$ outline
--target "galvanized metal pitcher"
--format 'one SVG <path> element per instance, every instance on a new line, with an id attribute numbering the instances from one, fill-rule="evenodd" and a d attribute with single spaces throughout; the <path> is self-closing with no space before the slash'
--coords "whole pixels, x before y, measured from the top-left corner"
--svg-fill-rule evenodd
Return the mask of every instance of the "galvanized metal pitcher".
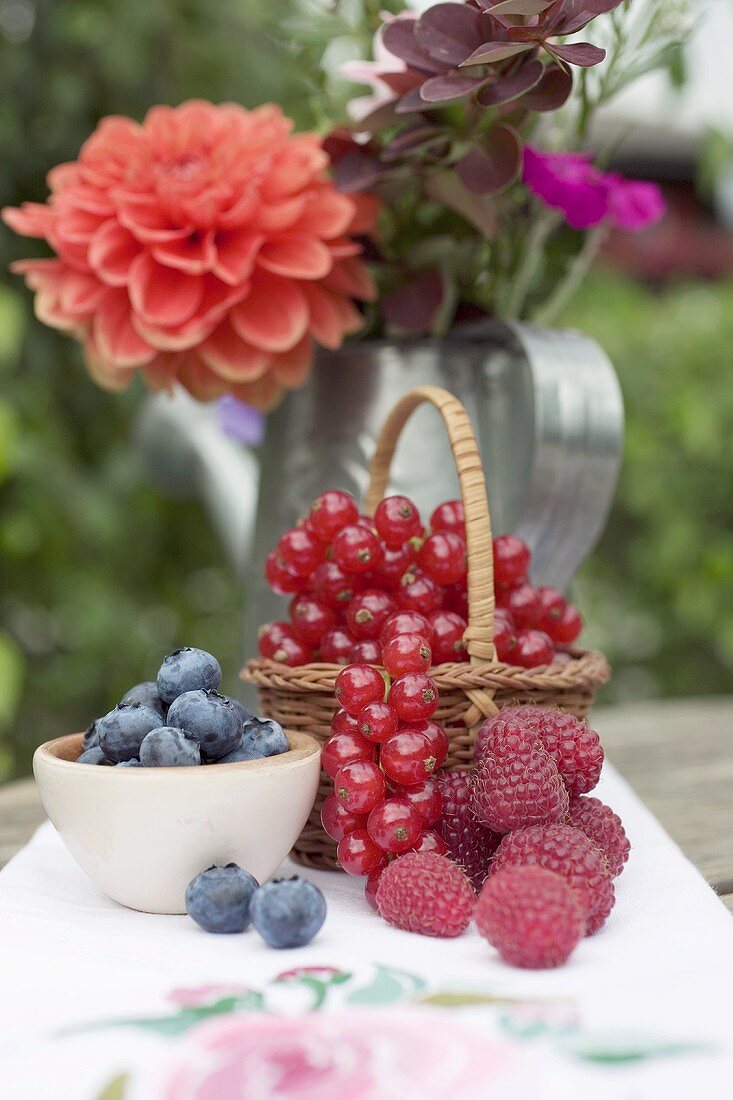
<path id="1" fill-rule="evenodd" d="M 303 515 L 310 501 L 328 487 L 344 487 L 361 497 L 376 434 L 396 399 L 418 384 L 438 384 L 455 393 L 471 415 L 484 462 L 494 531 L 519 533 L 533 549 L 535 582 L 565 588 L 601 533 L 612 499 L 619 469 L 623 430 L 623 410 L 619 386 L 611 363 L 596 343 L 579 333 L 542 329 L 522 323 L 490 322 L 438 341 L 366 342 L 319 356 L 308 385 L 290 394 L 269 418 L 261 457 L 256 510 L 256 464 L 233 445 L 227 446 L 200 408 L 188 402 L 179 414 L 189 420 L 180 430 L 187 443 L 188 469 L 177 454 L 176 475 L 189 484 L 199 481 L 221 533 L 245 568 L 247 600 L 245 639 L 246 652 L 255 652 L 257 624 L 282 615 L 282 600 L 271 595 L 262 577 L 262 562 L 283 531 Z M 412 497 L 425 515 L 441 500 L 456 497 L 457 484 L 447 440 L 434 413 L 427 407 L 414 415 L 399 445 L 392 489 Z M 156 469 L 173 464 L 161 460 L 160 403 L 147 412 L 142 432 L 149 451 L 156 440 Z M 254 517 L 254 539 L 247 537 Z"/>

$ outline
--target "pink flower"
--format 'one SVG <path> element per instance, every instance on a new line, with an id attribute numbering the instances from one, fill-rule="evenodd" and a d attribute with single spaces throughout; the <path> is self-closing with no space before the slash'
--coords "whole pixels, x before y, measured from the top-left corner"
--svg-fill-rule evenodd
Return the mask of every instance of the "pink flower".
<path id="1" fill-rule="evenodd" d="M 667 207 L 658 185 L 649 182 L 629 180 L 615 173 L 604 173 L 592 164 L 589 155 L 580 153 L 546 153 L 525 145 L 523 177 L 525 185 L 548 206 L 561 210 L 572 227 L 583 231 L 606 221 L 623 230 L 636 231 L 649 227 L 661 219 Z"/>
<path id="2" fill-rule="evenodd" d="M 507 1075 L 519 1067 L 520 1057 L 509 1044 L 492 1042 L 434 1011 L 376 1012 L 354 1010 L 344 1014 L 311 1015 L 295 1019 L 258 1015 L 213 1020 L 191 1030 L 173 1055 L 174 1065 L 166 1074 L 160 1100 L 346 1100 L 381 1100 L 385 1096 L 419 1096 L 427 1100 L 443 1100 L 451 1094 L 470 1100 L 506 1093 Z"/>
<path id="3" fill-rule="evenodd" d="M 82 148 L 78 161 L 57 167 L 49 175 L 50 201 L 2 211 L 5 221 L 20 234 L 46 238 L 57 258 L 22 261 L 12 266 L 36 293 L 36 313 L 45 322 L 82 340 L 89 372 L 100 385 L 119 391 L 141 370 L 152 389 L 167 388 L 176 380 L 201 400 L 231 393 L 257 408 L 271 408 L 285 389 L 300 385 L 309 373 L 315 341 L 332 349 L 361 327 L 362 317 L 352 300 L 372 297 L 373 284 L 358 256 L 361 248 L 348 235 L 368 230 L 375 215 L 374 199 L 341 195 L 325 175 L 330 163 L 318 135 L 292 133 L 292 124 L 274 104 L 248 111 L 237 105 L 191 101 L 176 107 L 152 107 L 141 126 L 123 116 L 104 119 Z"/>

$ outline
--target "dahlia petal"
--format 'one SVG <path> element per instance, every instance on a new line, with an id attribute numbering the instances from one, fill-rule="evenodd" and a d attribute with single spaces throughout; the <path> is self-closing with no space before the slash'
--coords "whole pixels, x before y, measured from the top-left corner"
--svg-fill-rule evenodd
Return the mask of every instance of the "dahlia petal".
<path id="1" fill-rule="evenodd" d="M 355 210 L 353 219 L 348 228 L 349 233 L 357 235 L 366 234 L 373 228 L 382 206 L 381 202 L 376 196 L 369 194 L 353 194 L 349 196 L 355 202 Z"/>
<path id="2" fill-rule="evenodd" d="M 93 322 L 93 333 L 95 344 L 103 361 L 119 367 L 137 367 L 151 361 L 155 354 L 155 350 L 139 336 L 132 323 L 132 311 L 127 291 L 121 288 L 110 288 L 106 293 L 98 305 Z"/>
<path id="3" fill-rule="evenodd" d="M 67 266 L 58 258 L 51 259 L 31 259 L 15 261 L 9 265 L 11 272 L 24 276 L 26 284 L 30 289 L 37 290 L 41 287 L 51 285 L 57 286 L 64 271 L 68 270 Z"/>
<path id="4" fill-rule="evenodd" d="M 283 386 L 279 384 L 272 372 L 268 371 L 263 377 L 253 382 L 230 386 L 228 391 L 240 400 L 265 413 L 272 411 L 279 403 L 283 394 Z"/>
<path id="5" fill-rule="evenodd" d="M 73 203 L 80 210 L 105 218 L 113 217 L 116 212 L 115 206 L 106 191 L 89 186 L 82 182 L 74 184 L 73 195 Z"/>
<path id="6" fill-rule="evenodd" d="M 356 257 L 361 254 L 362 248 L 359 244 L 350 238 L 345 237 L 333 240 L 327 242 L 328 249 L 333 259 Z"/>
<path id="7" fill-rule="evenodd" d="M 80 209 L 72 203 L 61 200 L 56 205 L 58 216 L 55 221 L 54 230 L 60 240 L 71 245 L 83 244 L 87 246 L 96 231 L 105 221 L 104 217 Z"/>
<path id="8" fill-rule="evenodd" d="M 49 229 L 48 242 L 51 247 L 64 262 L 80 271 L 91 272 L 91 267 L 88 261 L 88 246 L 86 242 L 81 243 L 69 242 L 58 236 L 54 226 Z"/>
<path id="9" fill-rule="evenodd" d="M 180 368 L 184 361 L 184 357 L 181 353 L 159 352 L 151 362 L 142 368 L 143 374 L 147 385 L 154 393 L 170 390 L 175 382 Z"/>
<path id="10" fill-rule="evenodd" d="M 217 233 L 215 240 L 217 258 L 213 273 L 226 283 L 236 286 L 246 279 L 252 272 L 258 253 L 266 238 L 263 234 L 246 229 Z"/>
<path id="11" fill-rule="evenodd" d="M 59 305 L 61 310 L 68 315 L 82 318 L 93 313 L 106 292 L 106 288 L 95 275 L 77 271 L 73 269 L 67 269 L 62 276 L 59 286 Z"/>
<path id="12" fill-rule="evenodd" d="M 233 327 L 242 339 L 265 351 L 280 352 L 293 348 L 306 332 L 309 319 L 309 310 L 305 296 L 297 283 L 259 270 L 248 296 L 231 309 L 230 318 Z"/>
<path id="13" fill-rule="evenodd" d="M 191 352 L 185 358 L 177 373 L 177 380 L 192 396 L 201 401 L 210 401 L 232 391 L 232 384 L 213 372 L 195 352 Z"/>
<path id="14" fill-rule="evenodd" d="M 310 331 L 317 341 L 323 346 L 334 350 L 340 347 L 345 336 L 359 331 L 363 324 L 363 318 L 352 302 L 317 285 L 306 282 L 301 285 L 308 301 L 310 312 Z"/>
<path id="15" fill-rule="evenodd" d="M 227 319 L 200 346 L 198 353 L 204 364 L 218 376 L 228 381 L 237 382 L 254 380 L 262 375 L 270 364 L 270 355 L 242 340 Z"/>
<path id="16" fill-rule="evenodd" d="M 106 358 L 100 349 L 94 338 L 90 336 L 84 343 L 83 349 L 84 357 L 88 372 L 96 384 L 110 392 L 120 392 L 126 389 L 129 385 L 136 373 L 136 369 L 117 365 Z"/>
<path id="17" fill-rule="evenodd" d="M 273 273 L 293 278 L 314 279 L 323 278 L 330 270 L 333 262 L 330 251 L 322 242 L 311 236 L 291 234 L 266 242 L 260 251 L 258 258 L 258 264 Z"/>
<path id="18" fill-rule="evenodd" d="M 54 193 L 59 193 L 69 188 L 76 187 L 81 179 L 82 174 L 81 169 L 79 164 L 75 162 L 66 162 L 53 167 L 47 174 L 46 179 L 49 189 Z"/>
<path id="19" fill-rule="evenodd" d="M 331 272 L 321 281 L 324 288 L 341 295 L 365 301 L 374 301 L 377 293 L 376 285 L 372 276 L 364 264 L 358 259 L 351 257 L 346 257 L 335 262 Z"/>
<path id="20" fill-rule="evenodd" d="M 203 285 L 200 279 L 158 263 L 147 253 L 141 253 L 131 264 L 129 275 L 129 292 L 132 305 L 143 321 L 164 326 L 173 326 L 181 324 L 190 319 L 200 307 L 203 297 Z"/>
<path id="21" fill-rule="evenodd" d="M 115 220 L 110 219 L 99 227 L 92 238 L 88 251 L 88 260 L 93 270 L 103 281 L 111 286 L 126 286 L 131 264 L 140 253 L 142 247 L 132 234 Z"/>
<path id="22" fill-rule="evenodd" d="M 217 225 L 221 208 L 225 205 L 230 196 L 230 190 L 228 185 L 223 183 L 217 183 L 196 192 L 191 198 L 179 199 L 177 211 L 182 219 L 196 227 L 202 231 L 211 229 Z"/>
<path id="23" fill-rule="evenodd" d="M 172 225 L 168 216 L 161 208 L 157 198 L 150 196 L 133 195 L 117 190 L 113 193 L 118 209 L 118 221 L 144 244 L 153 245 L 169 241 L 182 239 L 190 235 L 194 230 L 194 225 L 176 226 Z"/>
<path id="24" fill-rule="evenodd" d="M 278 150 L 273 158 L 271 172 L 263 187 L 263 195 L 266 200 L 294 194 L 318 177 L 328 166 L 329 158 L 322 148 L 321 139 L 313 134 L 299 134 L 290 139 L 286 145 Z"/>
<path id="25" fill-rule="evenodd" d="M 181 270 L 190 275 L 199 275 L 212 270 L 216 263 L 217 257 L 213 230 L 203 234 L 195 233 L 185 238 L 162 243 L 152 249 L 152 256 L 161 264 Z"/>
<path id="26" fill-rule="evenodd" d="M 312 368 L 314 352 L 313 342 L 309 335 L 300 340 L 296 346 L 285 352 L 276 355 L 272 362 L 272 375 L 285 389 L 295 389 L 304 383 L 309 376 Z"/>
<path id="27" fill-rule="evenodd" d="M 269 233 L 278 232 L 291 228 L 297 222 L 305 210 L 308 195 L 300 195 L 280 202 L 274 202 L 262 205 L 257 215 L 253 220 L 253 227 Z"/>
<path id="28" fill-rule="evenodd" d="M 137 316 L 133 318 L 133 324 L 142 338 L 161 351 L 179 352 L 189 350 L 198 344 L 210 334 L 227 313 L 230 307 L 246 296 L 249 291 L 249 283 L 246 282 L 237 287 L 231 287 L 210 275 L 202 277 L 203 295 L 201 304 L 194 317 L 182 325 L 167 327 L 163 325 L 149 324 Z"/>
<path id="29" fill-rule="evenodd" d="M 313 234 L 323 239 L 330 239 L 340 236 L 346 232 L 353 220 L 355 212 L 355 204 L 353 199 L 328 187 L 314 193 L 309 196 L 303 213 L 295 226 L 295 232 Z"/>
<path id="30" fill-rule="evenodd" d="M 52 207 L 41 203 L 23 203 L 19 208 L 9 207 L 3 208 L 1 212 L 2 219 L 12 229 L 20 235 L 28 237 L 47 238 L 50 225 L 56 216 L 55 212 Z"/>
<path id="31" fill-rule="evenodd" d="M 252 217 L 256 214 L 260 206 L 259 196 L 254 186 L 249 185 L 230 207 L 221 213 L 218 220 L 218 225 L 223 229 L 236 229 L 249 222 Z"/>

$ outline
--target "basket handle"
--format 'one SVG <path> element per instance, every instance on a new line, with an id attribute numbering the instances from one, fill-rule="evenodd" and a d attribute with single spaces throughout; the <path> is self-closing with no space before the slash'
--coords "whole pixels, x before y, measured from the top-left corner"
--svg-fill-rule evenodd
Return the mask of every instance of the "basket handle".
<path id="1" fill-rule="evenodd" d="M 469 611 L 468 625 L 464 635 L 471 664 L 494 662 L 496 657 L 493 640 L 494 594 L 492 537 L 489 509 L 482 464 L 471 422 L 463 406 L 454 395 L 439 387 L 423 386 L 409 392 L 396 403 L 380 431 L 370 467 L 369 482 L 365 500 L 365 512 L 372 517 L 388 486 L 391 464 L 402 429 L 414 411 L 425 402 L 430 403 L 439 412 L 446 426 L 458 475 L 466 522 L 468 607 Z"/>

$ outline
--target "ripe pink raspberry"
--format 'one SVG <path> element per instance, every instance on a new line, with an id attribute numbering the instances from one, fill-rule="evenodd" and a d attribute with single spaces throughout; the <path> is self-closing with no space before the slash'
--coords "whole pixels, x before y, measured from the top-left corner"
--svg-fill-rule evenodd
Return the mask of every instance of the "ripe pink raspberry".
<path id="1" fill-rule="evenodd" d="M 380 876 L 376 894 L 376 903 L 380 914 L 385 920 L 399 928 L 420 934 L 439 937 L 455 937 L 464 932 L 471 919 L 476 899 L 471 885 L 463 871 L 447 857 L 434 853 L 410 852 L 388 864 Z"/>
<path id="2" fill-rule="evenodd" d="M 585 915 L 587 934 L 593 934 L 601 928 L 614 904 L 614 890 L 611 875 L 605 857 L 599 848 L 580 830 L 567 824 L 531 825 L 503 837 L 492 861 L 491 875 L 509 865 L 537 865 L 560 874 L 578 894 Z"/>
<path id="3" fill-rule="evenodd" d="M 630 845 L 620 818 L 612 809 L 597 798 L 590 796 L 580 796 L 570 800 L 567 820 L 569 824 L 579 829 L 604 852 L 612 877 L 619 875 L 629 855 Z"/>
<path id="4" fill-rule="evenodd" d="M 562 876 L 540 866 L 507 866 L 489 878 L 482 889 L 476 908 L 475 917 L 478 930 L 498 951 L 503 960 L 513 966 L 528 968 L 547 968 L 559 966 L 565 962 L 585 932 L 584 913 L 577 894 Z"/>
<path id="5" fill-rule="evenodd" d="M 485 755 L 477 771 L 472 788 L 472 804 L 475 815 L 481 823 L 498 833 L 506 833 L 521 827 L 558 820 L 566 815 L 568 806 L 568 793 L 554 761 L 531 730 L 506 725 L 494 731 L 490 750 Z"/>
<path id="6" fill-rule="evenodd" d="M 483 723 L 478 731 L 475 746 L 475 756 L 477 763 L 490 750 L 496 734 L 509 728 L 531 730 L 541 741 L 545 749 L 553 758 L 570 794 L 575 795 L 586 793 L 594 788 L 599 779 L 604 757 L 598 734 L 590 729 L 586 723 L 555 707 L 523 705 L 503 708 L 499 713 Z"/>
<path id="7" fill-rule="evenodd" d="M 500 840 L 500 836 L 482 825 L 475 817 L 471 804 L 472 774 L 466 771 L 453 771 L 437 773 L 434 780 L 440 791 L 442 800 L 441 816 L 433 827 L 446 844 L 447 854 L 452 860 L 463 868 L 476 890 L 480 889 L 488 874 L 490 860 Z"/>

